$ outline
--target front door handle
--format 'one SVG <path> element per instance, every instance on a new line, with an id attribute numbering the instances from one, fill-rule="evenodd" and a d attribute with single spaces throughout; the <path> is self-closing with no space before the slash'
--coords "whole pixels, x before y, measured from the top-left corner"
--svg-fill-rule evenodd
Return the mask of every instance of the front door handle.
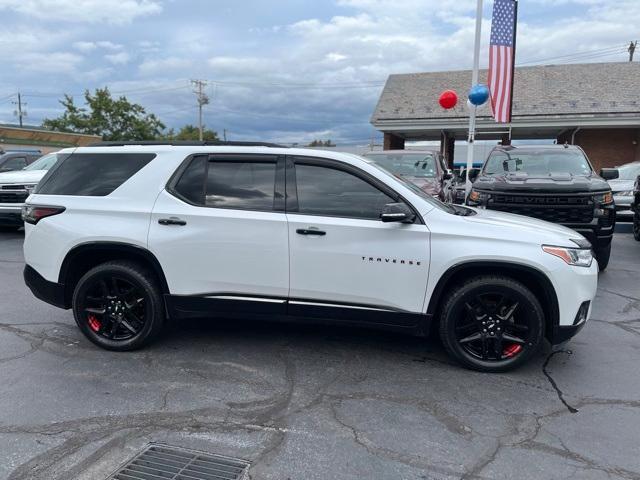
<path id="1" fill-rule="evenodd" d="M 296 233 L 302 235 L 311 235 L 322 236 L 326 235 L 326 232 L 324 231 L 319 230 L 315 229 L 298 229 L 297 228 Z"/>
<path id="2" fill-rule="evenodd" d="M 161 225 L 171 225 L 184 226 L 188 223 L 187 222 L 176 217 L 171 217 L 167 219 L 165 218 L 158 219 L 158 223 Z"/>

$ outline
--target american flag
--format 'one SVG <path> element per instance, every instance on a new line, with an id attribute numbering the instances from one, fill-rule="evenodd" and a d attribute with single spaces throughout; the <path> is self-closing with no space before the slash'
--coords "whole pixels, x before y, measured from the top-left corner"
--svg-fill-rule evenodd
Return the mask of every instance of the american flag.
<path id="1" fill-rule="evenodd" d="M 491 95 L 491 108 L 496 122 L 507 123 L 511 121 L 512 84 L 513 80 L 513 65 L 515 49 L 516 5 L 516 0 L 495 0 L 494 4 L 490 42 L 490 49 L 488 82 Z"/>

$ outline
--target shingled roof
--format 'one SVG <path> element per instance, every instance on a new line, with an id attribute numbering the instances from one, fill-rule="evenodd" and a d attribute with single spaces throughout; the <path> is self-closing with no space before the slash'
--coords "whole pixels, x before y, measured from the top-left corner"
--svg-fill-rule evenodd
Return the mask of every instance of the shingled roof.
<path id="1" fill-rule="evenodd" d="M 619 116 L 631 115 L 637 117 L 640 112 L 640 63 L 600 63 L 517 67 L 515 73 L 513 115 L 514 122 L 539 117 L 543 118 Z M 448 119 L 455 121 L 469 116 L 465 100 L 471 81 L 471 71 L 449 71 L 390 75 L 371 119 L 372 124 L 379 126 L 387 121 L 407 121 L 411 123 L 432 120 L 444 121 Z M 449 111 L 442 109 L 438 103 L 439 94 L 446 89 L 455 89 L 461 99 L 457 107 Z M 477 113 L 489 121 L 490 111 L 487 107 Z M 480 72 L 480 81 L 486 83 L 487 70 Z"/>

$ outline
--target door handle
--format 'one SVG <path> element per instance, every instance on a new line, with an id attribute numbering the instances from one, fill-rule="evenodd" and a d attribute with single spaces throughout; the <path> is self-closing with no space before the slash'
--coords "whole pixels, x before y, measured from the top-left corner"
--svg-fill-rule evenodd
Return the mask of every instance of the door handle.
<path id="1" fill-rule="evenodd" d="M 159 219 L 158 222 L 161 225 L 171 225 L 184 226 L 188 223 L 187 222 L 176 217 L 171 217 L 167 219 L 165 218 Z"/>
<path id="2" fill-rule="evenodd" d="M 302 235 L 311 235 L 322 236 L 326 235 L 326 232 L 324 231 L 319 230 L 315 229 L 298 229 L 297 228 L 296 233 Z"/>

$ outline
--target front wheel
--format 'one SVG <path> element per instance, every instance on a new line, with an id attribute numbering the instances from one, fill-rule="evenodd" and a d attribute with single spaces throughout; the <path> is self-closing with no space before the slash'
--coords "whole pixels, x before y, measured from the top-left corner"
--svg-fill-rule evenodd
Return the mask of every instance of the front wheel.
<path id="1" fill-rule="evenodd" d="M 125 351 L 139 348 L 147 344 L 161 331 L 164 321 L 164 311 L 161 293 L 153 276 L 138 264 L 130 262 L 113 261 L 102 264 L 90 270 L 80 279 L 75 289 L 72 303 L 75 320 L 83 334 L 93 343 L 108 350 Z"/>
<path id="2" fill-rule="evenodd" d="M 448 353 L 466 367 L 485 372 L 504 372 L 522 365 L 539 349 L 543 339 L 545 317 L 540 303 L 533 293 L 522 284 L 508 277 L 500 276 L 482 276 L 471 279 L 453 290 L 446 300 L 441 312 L 440 323 L 440 335 L 444 346 Z"/>
<path id="3" fill-rule="evenodd" d="M 595 257 L 598 263 L 599 269 L 600 271 L 604 271 L 607 267 L 609 263 L 611 251 L 611 242 L 606 247 L 596 248 L 594 252 L 595 253 Z"/>

